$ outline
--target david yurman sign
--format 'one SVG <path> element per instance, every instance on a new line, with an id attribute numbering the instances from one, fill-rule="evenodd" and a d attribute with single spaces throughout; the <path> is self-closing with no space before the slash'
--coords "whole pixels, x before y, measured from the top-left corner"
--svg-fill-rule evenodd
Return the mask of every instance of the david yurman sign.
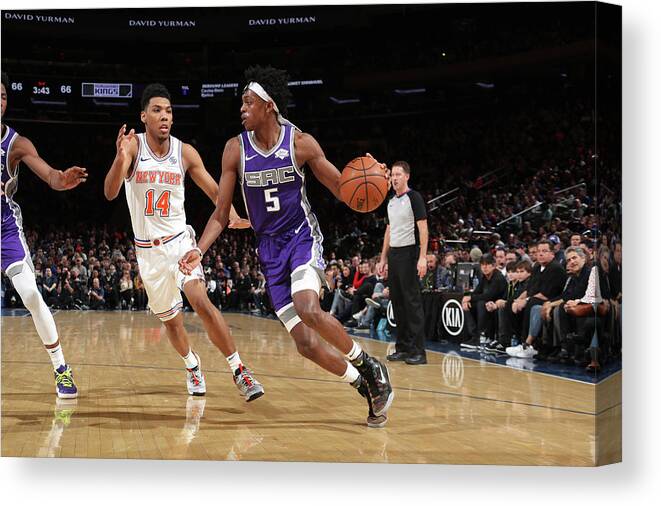
<path id="1" fill-rule="evenodd" d="M 192 28 L 196 27 L 196 20 L 183 20 L 161 19 L 130 19 L 127 24 L 131 27 L 138 27 L 161 28 Z"/>
<path id="2" fill-rule="evenodd" d="M 316 23 L 316 16 L 305 16 L 301 17 L 274 18 L 252 19 L 248 19 L 248 26 L 262 26 L 283 25 L 287 25 L 310 24 Z"/>

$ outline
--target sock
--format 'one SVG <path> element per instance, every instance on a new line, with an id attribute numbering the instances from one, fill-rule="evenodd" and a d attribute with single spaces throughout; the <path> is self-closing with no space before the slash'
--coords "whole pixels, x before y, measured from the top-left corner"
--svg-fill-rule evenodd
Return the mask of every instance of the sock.
<path id="1" fill-rule="evenodd" d="M 362 351 L 362 349 L 354 340 L 352 348 L 346 356 L 348 360 L 352 362 L 357 359 L 360 355 Z"/>
<path id="2" fill-rule="evenodd" d="M 189 347 L 189 351 L 187 355 L 183 357 L 182 358 L 184 362 L 187 369 L 193 369 L 199 365 L 198 362 L 197 358 L 190 348 Z"/>
<path id="3" fill-rule="evenodd" d="M 233 374 L 237 371 L 242 364 L 242 362 L 239 354 L 238 351 L 233 352 L 230 356 L 226 357 L 226 359 Z"/>
<path id="4" fill-rule="evenodd" d="M 358 370 L 351 364 L 347 362 L 347 368 L 344 374 L 340 379 L 343 381 L 353 384 L 360 376 Z"/>
<path id="5" fill-rule="evenodd" d="M 50 348 L 46 348 L 46 350 L 49 354 L 53 367 L 56 371 L 60 367 L 65 365 L 65 361 L 61 345 L 58 340 L 56 347 Z"/>

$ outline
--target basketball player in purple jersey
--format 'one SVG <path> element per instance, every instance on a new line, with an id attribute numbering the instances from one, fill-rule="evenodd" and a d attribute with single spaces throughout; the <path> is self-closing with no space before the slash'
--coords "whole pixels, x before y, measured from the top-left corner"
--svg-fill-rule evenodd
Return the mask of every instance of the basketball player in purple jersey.
<path id="1" fill-rule="evenodd" d="M 7 106 L 7 89 L 9 85 L 7 75 L 2 72 L 1 98 L 2 136 L 1 151 L 1 176 L 2 186 L 1 207 L 2 211 L 1 250 L 1 268 L 11 280 L 26 308 L 30 312 L 38 334 L 48 352 L 53 365 L 57 396 L 61 398 L 76 398 L 78 393 L 70 367 L 66 364 L 54 319 L 37 288 L 31 256 L 24 236 L 21 209 L 14 199 L 17 190 L 18 182 L 19 163 L 22 162 L 53 189 L 61 191 L 71 189 L 86 181 L 87 175 L 86 169 L 75 166 L 63 171 L 55 170 L 41 158 L 32 142 L 4 123 L 4 116 Z"/>
<path id="2" fill-rule="evenodd" d="M 187 273 L 199 265 L 203 254 L 227 225 L 233 192 L 238 178 L 252 226 L 257 236 L 258 255 L 276 313 L 296 343 L 299 353 L 352 385 L 368 400 L 369 412 L 367 422 L 369 427 L 381 427 L 387 422 L 386 415 L 394 396 L 386 367 L 361 349 L 349 336 L 338 321 L 320 308 L 319 291 L 325 280 L 322 253 L 322 236 L 316 216 L 312 212 L 306 195 L 304 165 L 308 165 L 316 177 L 340 200 L 340 172 L 326 158 L 320 146 L 312 136 L 301 132 L 283 117 L 280 111 L 285 111 L 289 97 L 287 72 L 268 67 L 251 67 L 246 72 L 247 85 L 242 96 L 241 118 L 245 131 L 227 142 L 223 153 L 219 195 L 216 207 L 196 248 L 188 252 L 180 261 L 181 272 Z"/>

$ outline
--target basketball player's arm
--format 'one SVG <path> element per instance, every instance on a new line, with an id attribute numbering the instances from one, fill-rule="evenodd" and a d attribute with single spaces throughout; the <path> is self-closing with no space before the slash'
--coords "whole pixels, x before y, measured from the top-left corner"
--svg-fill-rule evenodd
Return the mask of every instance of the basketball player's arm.
<path id="1" fill-rule="evenodd" d="M 216 208 L 209 219 L 196 248 L 186 253 L 179 262 L 180 270 L 188 276 L 201 261 L 203 255 L 218 237 L 229 222 L 229 216 L 240 160 L 240 148 L 238 138 L 234 137 L 226 143 L 222 159 L 222 170 L 219 185 L 218 197 L 216 203 Z"/>
<path id="2" fill-rule="evenodd" d="M 337 199 L 341 201 L 340 188 L 340 179 L 341 175 L 339 171 L 326 157 L 321 147 L 313 136 L 305 133 L 296 132 L 295 141 L 295 157 L 300 168 L 307 163 L 317 179 L 332 192 Z"/>
<path id="3" fill-rule="evenodd" d="M 211 200 L 215 205 L 218 199 L 218 185 L 206 169 L 202 160 L 197 150 L 189 144 L 184 144 L 182 150 L 187 173 L 188 173 L 196 184 Z M 240 217 L 236 211 L 233 205 L 231 205 L 229 217 L 229 228 L 250 228 L 250 222 Z"/>
<path id="4" fill-rule="evenodd" d="M 10 163 L 14 166 L 19 162 L 23 162 L 41 179 L 49 185 L 52 189 L 60 191 L 71 189 L 86 181 L 87 177 L 87 173 L 85 168 L 74 166 L 64 171 L 54 169 L 44 160 L 39 155 L 34 145 L 27 137 L 19 136 L 16 140 L 12 149 L 13 159 Z"/>
<path id="5" fill-rule="evenodd" d="M 138 149 L 138 142 L 133 128 L 125 136 L 126 125 L 124 124 L 119 130 L 118 136 L 116 140 L 116 156 L 111 167 L 106 176 L 104 183 L 104 194 L 107 200 L 114 200 L 118 195 L 125 178 L 128 176 L 128 171 L 137 155 Z"/>

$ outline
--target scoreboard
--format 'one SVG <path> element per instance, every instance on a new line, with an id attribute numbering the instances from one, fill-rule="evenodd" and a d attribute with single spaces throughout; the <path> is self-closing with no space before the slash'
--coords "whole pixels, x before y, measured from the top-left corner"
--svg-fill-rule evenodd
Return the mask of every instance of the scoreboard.
<path id="1" fill-rule="evenodd" d="M 123 100 L 139 98 L 142 91 L 148 83 L 129 83 L 125 82 L 81 80 L 35 79 L 15 80 L 10 81 L 9 95 L 38 98 L 64 99 L 71 98 L 96 99 L 114 99 Z M 240 84 L 235 81 L 218 81 L 209 82 L 198 81 L 180 82 L 163 82 L 170 92 L 173 98 L 173 102 L 183 100 L 212 99 L 221 96 L 239 96 L 242 90 Z M 324 84 L 322 79 L 294 80 L 289 83 L 290 87 L 319 86 Z"/>

